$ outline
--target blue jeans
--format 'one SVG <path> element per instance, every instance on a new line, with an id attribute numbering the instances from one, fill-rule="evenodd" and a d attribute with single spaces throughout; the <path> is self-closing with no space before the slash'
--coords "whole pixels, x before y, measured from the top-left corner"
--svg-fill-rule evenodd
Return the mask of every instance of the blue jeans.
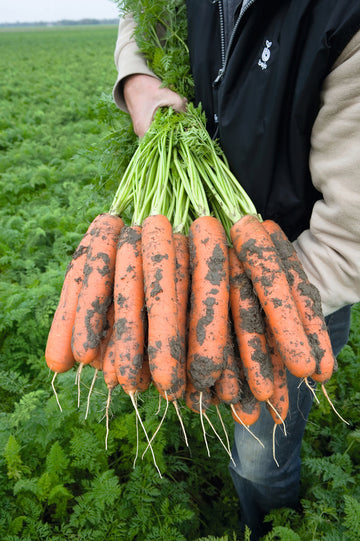
<path id="1" fill-rule="evenodd" d="M 240 526 L 244 530 L 246 524 L 252 530 L 251 540 L 255 540 L 266 533 L 267 525 L 263 524 L 263 518 L 272 509 L 283 507 L 296 507 L 299 502 L 300 472 L 301 466 L 300 452 L 302 440 L 306 423 L 313 401 L 313 394 L 309 388 L 297 378 L 288 373 L 289 401 L 289 411 L 286 421 L 286 437 L 281 426 L 278 426 L 275 432 L 275 454 L 278 466 L 273 458 L 273 433 L 274 421 L 263 403 L 260 418 L 251 428 L 252 432 L 262 441 L 264 448 L 240 424 L 236 423 L 234 439 L 233 456 L 236 466 L 230 463 L 230 471 L 240 502 Z M 349 336 L 351 307 L 347 306 L 329 316 L 326 320 L 334 353 L 336 357 L 343 346 L 347 343 Z"/>

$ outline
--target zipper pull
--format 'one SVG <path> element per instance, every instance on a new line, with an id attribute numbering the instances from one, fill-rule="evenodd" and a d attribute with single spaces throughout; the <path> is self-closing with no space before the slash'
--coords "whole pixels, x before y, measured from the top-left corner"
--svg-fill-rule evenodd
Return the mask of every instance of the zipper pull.
<path id="1" fill-rule="evenodd" d="M 224 69 L 225 68 L 220 68 L 218 72 L 217 76 L 213 82 L 213 86 L 217 86 L 221 81 L 223 77 Z"/>

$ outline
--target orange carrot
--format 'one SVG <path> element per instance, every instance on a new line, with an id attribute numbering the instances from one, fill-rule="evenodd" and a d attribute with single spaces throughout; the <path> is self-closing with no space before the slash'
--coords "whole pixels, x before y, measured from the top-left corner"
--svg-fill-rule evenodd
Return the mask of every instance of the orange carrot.
<path id="1" fill-rule="evenodd" d="M 72 348 L 75 359 L 80 363 L 87 364 L 94 360 L 98 355 L 101 340 L 103 336 L 106 323 L 106 315 L 113 298 L 113 286 L 116 249 L 117 238 L 123 225 L 121 217 L 104 213 L 98 223 L 96 228 L 92 233 L 92 237 L 89 246 L 84 271 L 84 278 L 78 299 L 78 303 L 72 335 Z"/>
<path id="2" fill-rule="evenodd" d="M 103 360 L 103 370 L 104 380 L 108 389 L 110 394 L 118 384 L 117 369 L 116 364 L 115 341 L 114 339 L 115 329 L 113 328 L 106 348 Z"/>
<path id="3" fill-rule="evenodd" d="M 201 403 L 202 412 L 204 412 L 209 408 L 212 403 L 212 394 L 209 388 L 202 391 L 197 390 L 194 386 L 191 381 L 188 380 L 186 385 L 185 398 L 185 402 L 187 406 L 195 413 L 200 413 L 200 401 Z"/>
<path id="4" fill-rule="evenodd" d="M 145 353 L 144 357 L 142 367 L 141 367 L 138 381 L 136 389 L 137 392 L 143 392 L 149 388 L 151 381 L 151 375 L 148 357 Z"/>
<path id="5" fill-rule="evenodd" d="M 292 244 L 278 224 L 270 220 L 265 220 L 264 226 L 271 237 L 279 254 L 290 285 L 291 291 L 297 307 L 303 325 L 316 359 L 316 368 L 314 372 L 311 376 L 315 381 L 325 383 L 329 380 L 333 372 L 335 361 L 329 336 L 325 320 L 322 311 L 320 295 L 316 287 L 310 283 L 294 248 Z"/>
<path id="6" fill-rule="evenodd" d="M 239 423 L 244 425 L 249 426 L 255 423 L 258 419 L 261 411 L 260 406 L 260 402 L 256 399 L 252 393 L 245 377 L 242 381 L 242 395 L 239 401 L 234 404 L 231 404 L 231 409 L 232 415 L 235 421 Z"/>
<path id="7" fill-rule="evenodd" d="M 229 267 L 226 234 L 220 221 L 210 216 L 202 216 L 191 223 L 189 234 L 190 260 L 192 275 L 187 364 L 188 376 L 196 389 L 200 391 L 212 387 L 221 374 L 224 364 L 224 350 L 226 346 L 227 338 L 228 309 L 229 301 Z"/>
<path id="8" fill-rule="evenodd" d="M 265 401 L 272 395 L 274 388 L 272 368 L 270 354 L 266 342 L 264 318 L 262 309 L 257 297 L 253 289 L 252 284 L 245 272 L 242 264 L 237 257 L 233 248 L 229 248 L 230 276 L 230 302 L 232 318 L 241 358 L 244 368 L 246 377 L 252 392 L 259 401 Z"/>
<path id="9" fill-rule="evenodd" d="M 276 424 L 281 424 L 285 419 L 288 413 L 289 405 L 289 397 L 285 365 L 281 356 L 278 350 L 277 345 L 269 325 L 267 325 L 266 333 L 267 335 L 267 342 L 270 350 L 274 379 L 274 392 L 267 402 L 267 407 Z"/>
<path id="10" fill-rule="evenodd" d="M 188 238 L 185 234 L 178 233 L 173 234 L 175 248 L 176 266 L 176 293 L 177 303 L 178 321 L 180 337 L 184 354 L 183 362 L 186 362 L 185 356 L 186 350 L 187 325 L 188 319 L 188 306 L 190 281 L 189 276 L 189 247 Z"/>
<path id="11" fill-rule="evenodd" d="M 251 281 L 269 322 L 280 352 L 289 371 L 297 377 L 304 378 L 309 376 L 315 371 L 316 362 L 290 290 L 286 275 L 282 268 L 280 259 L 270 236 L 256 216 L 246 215 L 231 227 L 230 233 L 236 253 Z"/>
<path id="12" fill-rule="evenodd" d="M 115 348 L 117 363 L 117 374 L 118 382 L 126 393 L 134 391 L 138 388 L 144 356 L 144 342 L 145 338 L 144 331 L 145 306 L 141 244 L 141 226 L 130 226 L 122 228 L 117 245 L 115 269 L 114 288 L 115 320 Z"/>
<path id="13" fill-rule="evenodd" d="M 84 269 L 88 248 L 92 234 L 101 220 L 101 216 L 97 216 L 92 222 L 75 251 L 67 268 L 62 288 L 58 305 L 53 318 L 47 341 L 45 356 L 46 362 L 49 368 L 56 373 L 66 372 L 74 366 L 75 361 L 71 347 L 71 339 L 72 331 L 75 319 L 78 298 L 84 277 Z"/>
<path id="14" fill-rule="evenodd" d="M 106 350 L 110 339 L 112 334 L 114 322 L 114 303 L 112 303 L 108 309 L 107 318 L 106 324 L 104 330 L 104 335 L 100 342 L 99 353 L 97 357 L 92 361 L 89 364 L 94 368 L 101 371 L 103 370 L 103 363 Z"/>
<path id="15" fill-rule="evenodd" d="M 160 215 L 152 215 L 144 219 L 142 226 L 142 251 L 146 306 L 148 318 L 148 348 L 149 364 L 153 382 L 160 393 L 170 400 L 181 398 L 185 390 L 185 374 L 181 361 L 183 354 L 179 330 L 178 320 L 176 290 L 176 264 L 175 249 L 171 224 L 167 217 Z"/>
<path id="16" fill-rule="evenodd" d="M 219 378 L 215 383 L 215 393 L 221 402 L 228 404 L 238 402 L 240 398 L 242 388 L 240 378 L 238 353 L 236 347 L 235 349 L 230 326 L 228 324 L 228 331 L 227 344 L 224 351 L 225 366 Z"/>

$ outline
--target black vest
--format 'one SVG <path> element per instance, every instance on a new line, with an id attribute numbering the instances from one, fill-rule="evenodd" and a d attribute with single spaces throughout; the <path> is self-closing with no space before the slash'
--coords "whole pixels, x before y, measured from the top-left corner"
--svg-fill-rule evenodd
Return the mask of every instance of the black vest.
<path id="1" fill-rule="evenodd" d="M 203 0 L 187 0 L 188 32 L 191 65 L 196 89 L 195 103 L 201 102 L 206 114 L 209 132 L 218 138 L 234 173 L 252 199 L 262 217 L 276 220 L 292 240 L 308 226 L 313 203 L 322 196 L 312 185 L 309 169 L 309 155 L 311 130 L 320 106 L 320 92 L 322 84 L 337 57 L 360 27 L 360 2 L 356 0 L 256 0 L 245 13 L 238 25 L 228 53 L 228 59 L 224 73 L 219 78 L 219 70 L 222 66 L 221 35 L 219 8 L 219 1 Z"/>

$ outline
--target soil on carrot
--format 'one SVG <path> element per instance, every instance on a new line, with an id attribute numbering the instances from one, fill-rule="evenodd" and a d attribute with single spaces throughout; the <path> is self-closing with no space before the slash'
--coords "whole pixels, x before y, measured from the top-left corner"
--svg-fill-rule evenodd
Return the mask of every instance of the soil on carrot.
<path id="1" fill-rule="evenodd" d="M 238 256 L 241 262 L 247 261 L 250 256 L 256 254 L 258 260 L 258 264 L 262 266 L 263 271 L 260 278 L 258 279 L 260 282 L 264 292 L 266 295 L 267 288 L 272 286 L 276 273 L 266 265 L 266 261 L 268 260 L 268 256 L 272 259 L 274 255 L 274 251 L 270 246 L 270 248 L 257 245 L 256 239 L 250 238 L 244 243 Z"/>
<path id="2" fill-rule="evenodd" d="M 243 385 L 242 394 L 240 399 L 241 409 L 247 414 L 252 414 L 258 406 L 258 402 L 257 400 L 253 395 L 248 385 Z"/>
<path id="3" fill-rule="evenodd" d="M 190 365 L 189 370 L 191 379 L 195 388 L 200 391 L 204 391 L 205 389 L 214 385 L 216 378 L 214 378 L 214 374 L 218 374 L 219 370 L 219 364 L 213 361 L 209 356 L 203 355 L 195 354 L 193 359 Z"/>
<path id="4" fill-rule="evenodd" d="M 264 378 L 273 381 L 273 373 L 271 361 L 271 358 L 268 352 L 263 350 L 259 337 L 255 336 L 250 339 L 248 343 L 250 347 L 253 352 L 251 358 L 258 363 L 260 375 Z"/>
<path id="5" fill-rule="evenodd" d="M 158 299 L 158 295 L 163 292 L 163 290 L 160 284 L 161 280 L 162 280 L 163 276 L 161 269 L 157 269 L 155 273 L 155 280 L 151 283 L 151 287 L 150 296 L 156 298 L 154 299 Z"/>
<path id="6" fill-rule="evenodd" d="M 106 325 L 107 321 L 106 316 L 110 305 L 112 301 L 111 297 L 107 297 L 102 304 L 97 298 L 92 304 L 93 309 L 88 309 L 85 318 L 85 327 L 87 331 L 87 340 L 84 346 L 85 350 L 92 349 L 96 349 L 99 345 L 101 340 L 104 336 L 104 332 L 106 331 Z M 94 318 L 96 322 L 95 331 L 93 322 Z M 99 322 L 101 323 L 99 328 Z"/>
<path id="7" fill-rule="evenodd" d="M 169 348 L 171 357 L 183 365 L 184 356 L 183 348 L 181 344 L 179 336 L 174 336 L 169 339 Z M 154 345 L 149 345 L 147 349 L 148 356 L 150 368 L 151 371 L 156 370 L 157 366 L 157 360 L 156 362 L 157 353 L 162 351 L 162 343 L 159 339 Z M 171 388 L 167 391 L 174 394 L 185 384 L 184 378 L 179 375 L 183 372 L 174 367 L 171 376 Z"/>
<path id="8" fill-rule="evenodd" d="M 211 403 L 212 396 L 208 388 L 201 391 L 194 391 L 187 394 L 186 402 L 188 406 L 193 411 L 200 414 L 200 392 L 202 392 L 201 400 L 202 410 L 206 410 L 210 407 Z"/>
<path id="9" fill-rule="evenodd" d="M 140 230 L 138 231 L 132 227 L 127 227 L 122 229 L 122 231 L 119 238 L 117 248 L 119 249 L 124 243 L 129 244 L 136 247 L 141 239 L 141 234 Z M 137 255 L 141 252 L 136 251 L 136 255 Z"/>
<path id="10" fill-rule="evenodd" d="M 204 279 L 208 280 L 212 285 L 220 286 L 221 282 L 226 278 L 226 273 L 224 269 L 224 265 L 226 260 L 224 253 L 219 244 L 216 244 L 214 247 L 213 252 L 208 261 L 208 272 Z"/>
<path id="11" fill-rule="evenodd" d="M 200 345 L 204 345 L 203 344 L 206 338 L 206 327 L 213 321 L 214 315 L 214 311 L 213 307 L 216 302 L 216 298 L 208 296 L 204 301 L 206 309 L 205 314 L 199 320 L 197 324 L 196 331 L 197 340 Z"/>
<path id="12" fill-rule="evenodd" d="M 82 256 L 83 254 L 87 252 L 88 248 L 88 246 L 86 245 L 80 245 L 75 251 L 73 254 L 72 259 L 75 260 Z"/>
<path id="13" fill-rule="evenodd" d="M 320 295 L 316 287 L 312 284 L 308 282 L 305 272 L 300 262 L 293 259 L 294 249 L 290 241 L 285 239 L 279 239 L 277 235 L 273 234 L 271 236 L 282 263 L 283 268 L 291 285 L 294 283 L 294 273 L 298 278 L 298 282 L 297 287 L 301 294 L 305 298 L 310 302 L 310 298 L 312 302 L 311 310 L 315 317 L 319 317 L 323 318 L 321 300 Z"/>

